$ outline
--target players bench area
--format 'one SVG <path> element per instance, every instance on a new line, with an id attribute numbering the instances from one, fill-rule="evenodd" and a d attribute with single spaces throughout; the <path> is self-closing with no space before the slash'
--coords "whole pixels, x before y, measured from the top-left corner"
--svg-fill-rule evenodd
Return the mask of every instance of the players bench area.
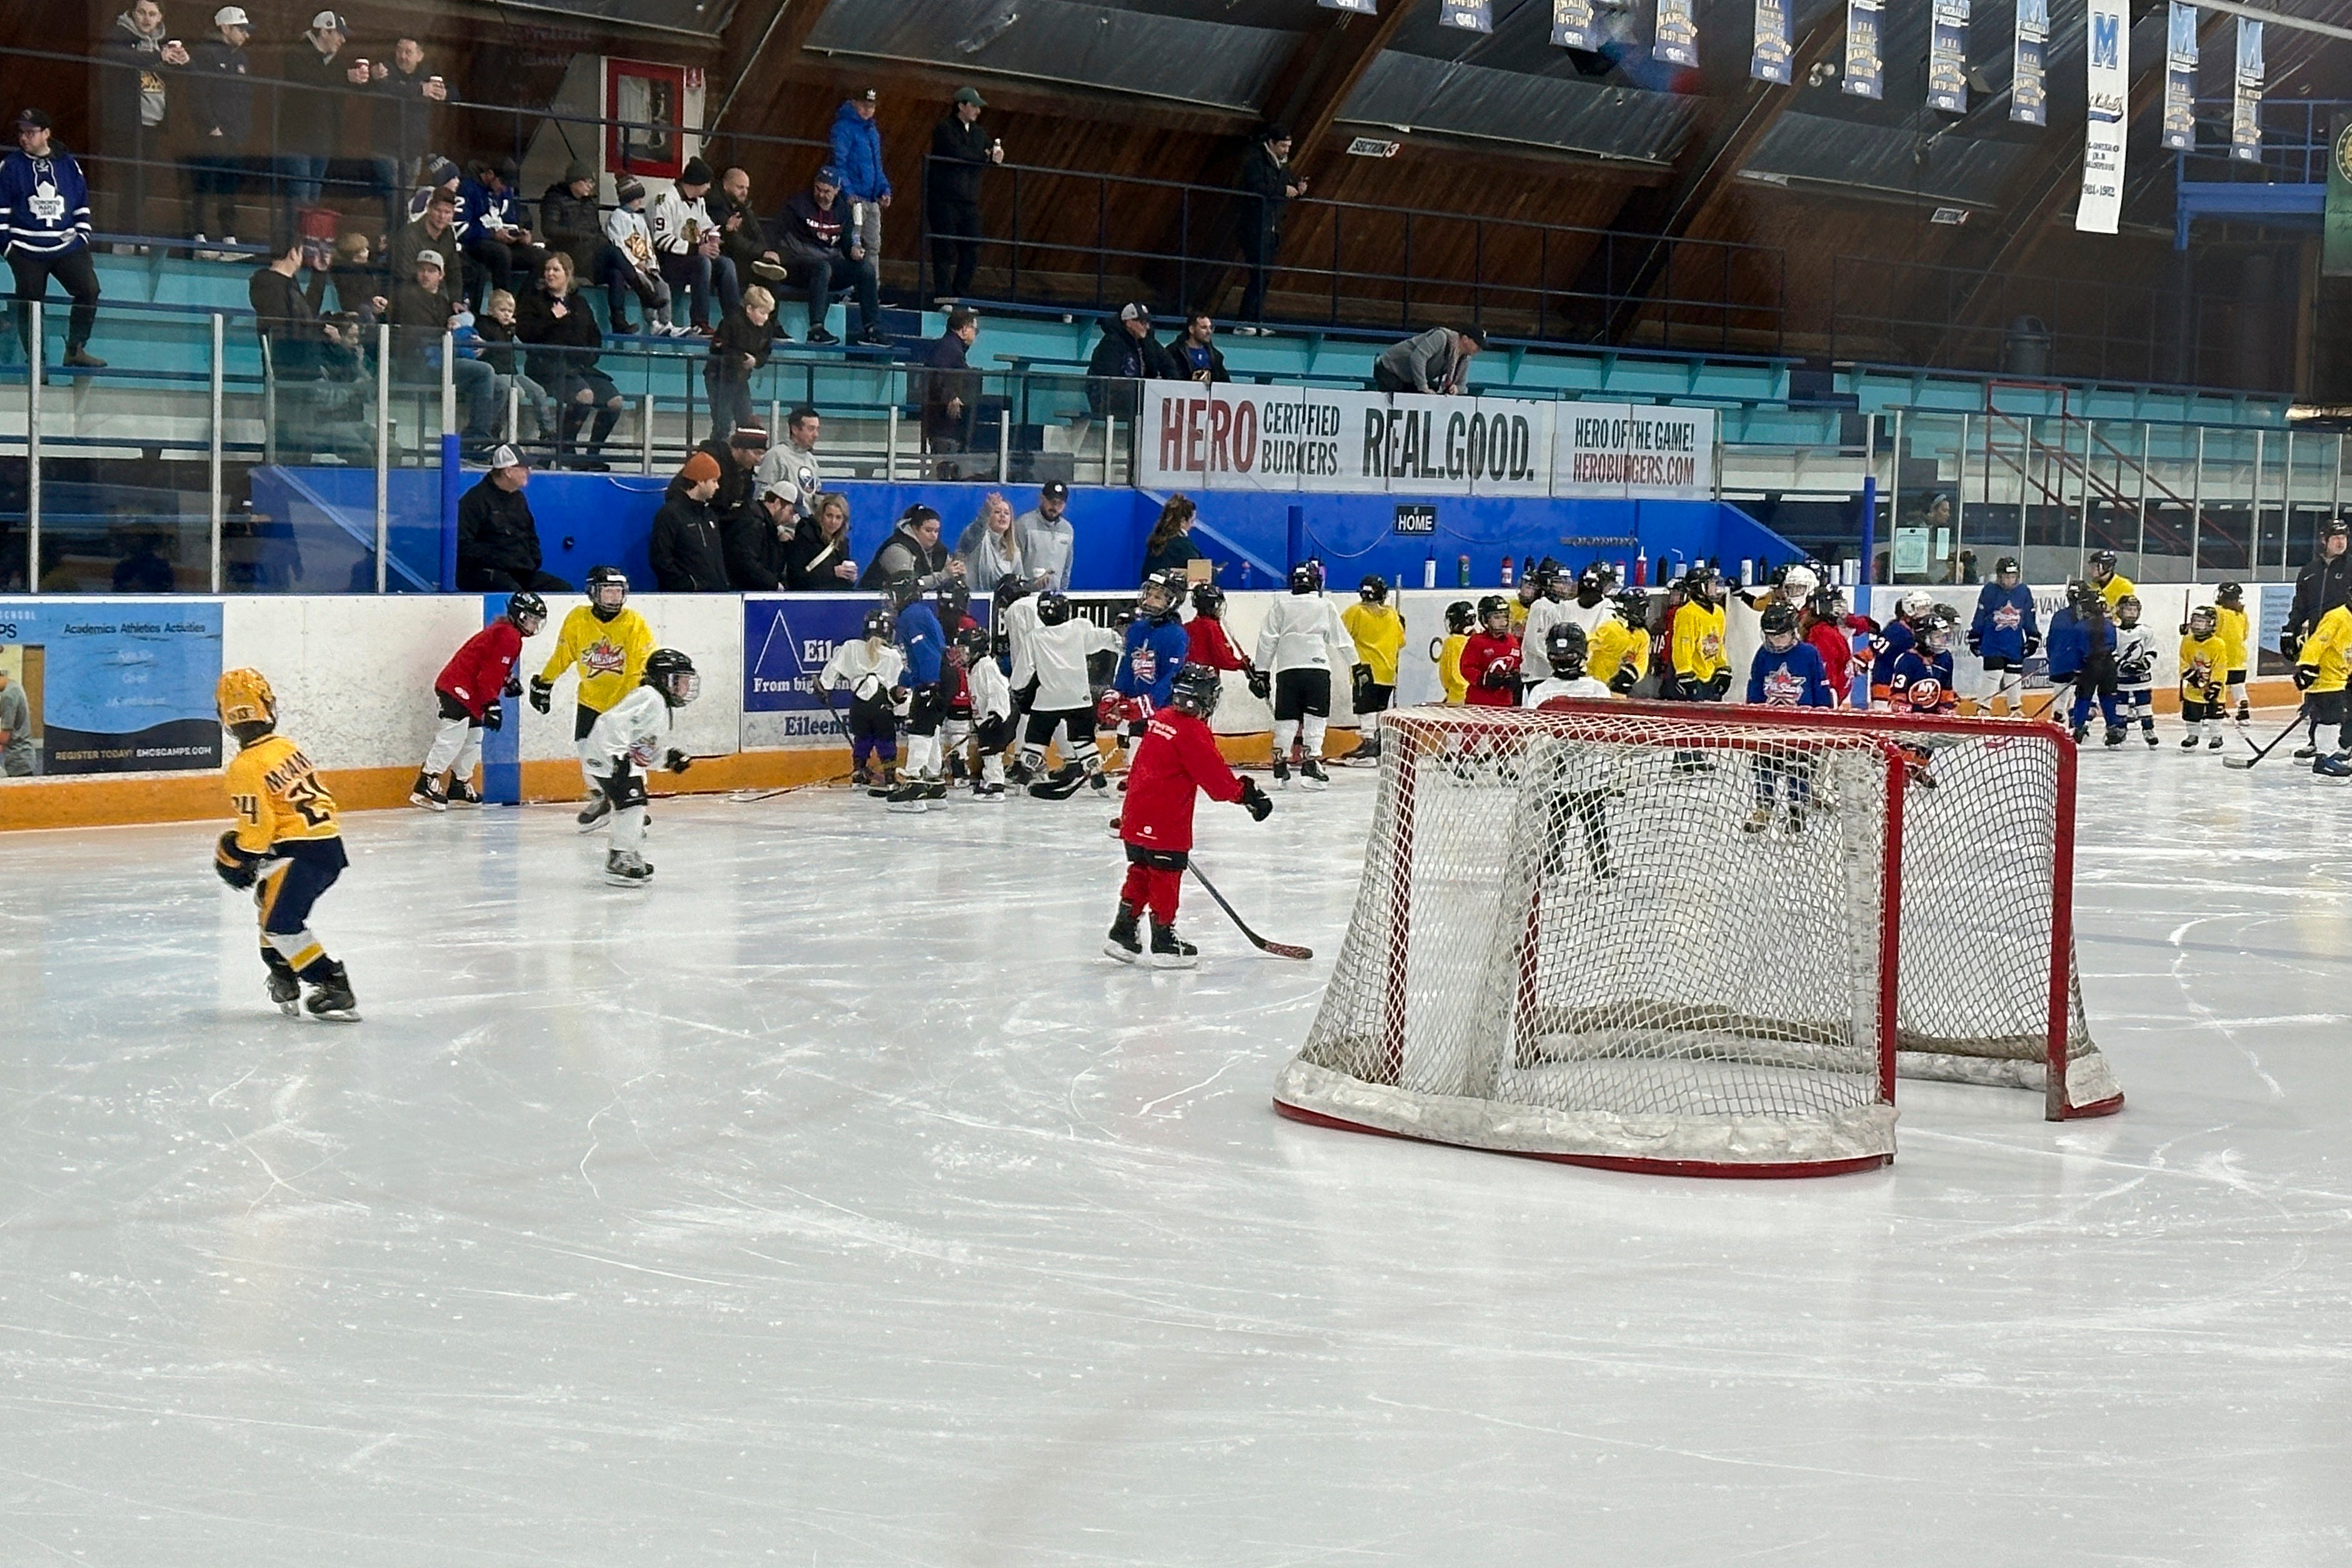
<path id="1" fill-rule="evenodd" d="M 210 818 L 218 815 L 224 752 L 211 694 L 223 669 L 249 666 L 268 674 L 286 715 L 347 811 L 401 807 L 436 731 L 435 676 L 460 644 L 504 608 L 497 595 L 21 598 L 0 601 L 0 671 L 28 700 L 35 773 L 0 779 L 0 830 Z M 871 595 L 632 595 L 629 603 L 648 620 L 657 643 L 687 651 L 705 676 L 703 698 L 679 714 L 678 743 L 698 765 L 662 784 L 675 794 L 786 788 L 847 777 L 848 748 L 833 713 L 814 691 L 814 676 L 837 644 L 856 637 Z M 561 678 L 549 716 L 509 701 L 505 727 L 486 739 L 482 788 L 494 803 L 574 799 L 582 793 L 573 748 L 571 677 Z M 1449 604 L 1478 598 L 1480 591 L 1402 589 L 1391 595 L 1408 627 L 1395 692 L 1398 707 L 1441 700 L 1435 661 Z M 1267 761 L 1273 716 L 1239 675 L 1230 675 L 1213 723 L 1228 760 L 1243 765 Z M 2248 587 L 2249 617 L 2261 649 L 2252 696 L 2258 704 L 2291 704 L 2295 698 L 2275 644 L 2291 587 L 2258 584 Z M 2211 584 L 2147 584 L 2139 590 L 2148 624 L 2166 632 L 2212 595 Z M 1237 647 L 1250 649 L 1274 592 L 1234 592 L 1227 596 L 1226 626 Z M 1735 597 L 1726 628 L 1734 669 L 1745 669 L 1759 641 L 1756 612 Z M 1359 731 L 1344 672 L 1332 682 L 1332 754 L 1353 751 Z M 2158 636 L 2158 710 L 2177 708 L 2176 637 Z M 525 647 L 521 670 L 537 674 L 554 647 L 556 625 L 575 601 L 557 598 L 550 626 Z M 1109 624 L 1132 595 L 1074 594 L 1078 612 Z M 1903 588 L 1851 589 L 1857 611 L 1885 619 Z M 1929 589 L 1968 621 L 1976 589 Z M 1979 689 L 1972 659 L 1956 649 L 1957 680 L 1964 695 Z M 2062 584 L 2035 587 L 2044 623 L 2064 596 Z M 1351 603 L 1343 572 L 1331 593 Z"/>

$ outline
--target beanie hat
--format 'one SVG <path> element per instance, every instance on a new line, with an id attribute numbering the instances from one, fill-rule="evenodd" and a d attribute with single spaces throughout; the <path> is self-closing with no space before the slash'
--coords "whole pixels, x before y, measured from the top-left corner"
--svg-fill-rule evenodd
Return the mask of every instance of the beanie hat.
<path id="1" fill-rule="evenodd" d="M 680 475 L 690 484 L 716 481 L 721 477 L 717 461 L 708 452 L 698 450 L 686 461 Z"/>
<path id="2" fill-rule="evenodd" d="M 616 189 L 616 201 L 623 205 L 646 195 L 646 189 L 643 184 L 634 177 L 624 181 Z"/>
<path id="3" fill-rule="evenodd" d="M 710 184 L 714 179 L 710 166 L 699 157 L 696 156 L 688 159 L 677 179 L 680 184 Z"/>
<path id="4" fill-rule="evenodd" d="M 581 180 L 596 178 L 595 168 L 585 161 L 575 159 L 568 163 L 564 172 L 564 183 L 568 184 Z"/>

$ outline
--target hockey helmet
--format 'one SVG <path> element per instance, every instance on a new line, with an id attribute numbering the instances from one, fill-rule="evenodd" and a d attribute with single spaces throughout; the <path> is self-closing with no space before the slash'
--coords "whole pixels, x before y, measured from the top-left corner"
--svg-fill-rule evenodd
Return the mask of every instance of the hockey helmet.
<path id="1" fill-rule="evenodd" d="M 1560 621 L 1549 627 L 1545 637 L 1545 653 L 1553 676 L 1562 679 L 1574 679 L 1584 676 L 1588 653 L 1588 639 L 1583 628 L 1573 622 Z"/>
<path id="2" fill-rule="evenodd" d="M 934 591 L 943 628 L 952 628 L 963 619 L 968 612 L 971 596 L 969 587 L 962 578 L 949 574 L 940 580 Z"/>
<path id="3" fill-rule="evenodd" d="M 1057 591 L 1050 590 L 1037 595 L 1037 619 L 1042 626 L 1059 626 L 1067 622 L 1071 615 L 1071 605 L 1066 595 Z"/>
<path id="4" fill-rule="evenodd" d="M 1628 626 L 1635 630 L 1645 631 L 1649 629 L 1650 609 L 1649 595 L 1643 589 L 1626 589 L 1615 596 L 1615 603 L 1619 616 Z"/>
<path id="5" fill-rule="evenodd" d="M 1820 585 L 1820 575 L 1808 566 L 1799 563 L 1790 565 L 1782 574 L 1780 586 L 1785 597 L 1791 603 L 1799 603 L 1810 597 Z"/>
<path id="6" fill-rule="evenodd" d="M 1154 624 L 1162 624 L 1177 616 L 1183 598 L 1182 576 L 1175 571 L 1164 569 L 1146 575 L 1139 590 L 1139 610 Z"/>
<path id="7" fill-rule="evenodd" d="M 1931 596 L 1923 591 L 1914 590 L 1900 596 L 1897 605 L 1897 615 L 1905 620 L 1916 622 L 1928 614 L 1935 605 Z"/>
<path id="8" fill-rule="evenodd" d="M 1172 679 L 1170 705 L 1205 720 L 1213 712 L 1222 694 L 1223 683 L 1219 671 L 1206 664 L 1186 663 L 1180 666 Z"/>
<path id="9" fill-rule="evenodd" d="M 509 595 L 505 609 L 505 616 L 525 637 L 535 635 L 547 619 L 548 610 L 544 599 L 534 592 L 520 591 Z M 527 626 L 522 624 L 527 618 L 534 624 Z"/>
<path id="10" fill-rule="evenodd" d="M 1703 563 L 1692 565 L 1678 584 L 1688 596 L 1695 598 L 1704 597 L 1711 600 L 1720 574 L 1714 566 Z"/>
<path id="11" fill-rule="evenodd" d="M 1784 636 L 1793 638 L 1798 633 L 1798 616 L 1793 606 L 1784 602 L 1776 601 L 1763 609 L 1760 618 L 1760 631 L 1767 639 Z"/>
<path id="12" fill-rule="evenodd" d="M 1918 629 L 1918 644 L 1932 653 L 1941 653 L 1948 650 L 1958 617 L 1949 607 L 1938 605 L 1932 606 Z"/>
<path id="13" fill-rule="evenodd" d="M 1577 576 L 1574 585 L 1576 596 L 1580 603 L 1588 607 L 1599 604 L 1607 590 L 1607 580 L 1598 564 L 1588 564 Z"/>
<path id="14" fill-rule="evenodd" d="M 1214 620 L 1221 619 L 1225 603 L 1225 595 L 1223 590 L 1213 583 L 1203 582 L 1192 587 L 1191 595 L 1192 605 L 1197 615 Z"/>
<path id="15" fill-rule="evenodd" d="M 1287 590 L 1296 595 L 1320 592 L 1323 584 L 1323 574 L 1318 563 L 1310 560 L 1300 562 L 1290 568 L 1287 576 Z"/>
<path id="16" fill-rule="evenodd" d="M 2212 605 L 2198 605 L 2189 610 L 2188 621 L 2190 635 L 2200 640 L 2210 637 L 2218 629 L 2219 622 L 2217 610 Z"/>
<path id="17" fill-rule="evenodd" d="M 2096 581 L 2103 583 L 2115 574 L 2118 559 L 2116 552 L 2108 549 L 2102 549 L 2089 553 L 2087 563 Z"/>
<path id="18" fill-rule="evenodd" d="M 1482 626 L 1493 622 L 1497 616 L 1501 616 L 1507 629 L 1508 625 L 1510 613 L 1508 601 L 1501 595 L 1490 595 L 1480 597 L 1477 607 L 1478 620 Z"/>
<path id="19" fill-rule="evenodd" d="M 1364 603 L 1375 605 L 1385 604 L 1389 595 L 1389 586 L 1385 579 L 1376 574 L 1368 574 L 1360 581 L 1359 591 L 1360 597 Z"/>
<path id="20" fill-rule="evenodd" d="M 863 619 L 861 632 L 864 638 L 887 641 L 894 636 L 895 626 L 893 615 L 887 608 L 877 606 L 868 610 Z"/>
<path id="21" fill-rule="evenodd" d="M 243 668 L 224 671 L 216 686 L 216 706 L 222 724 L 234 731 L 243 725 L 255 724 L 274 728 L 276 714 L 274 693 L 265 677 L 257 669 Z"/>
<path id="22" fill-rule="evenodd" d="M 2128 627 L 2136 625 L 2142 612 L 2142 603 L 2136 595 L 2126 595 L 2118 597 L 2114 606 L 2119 625 Z"/>
<path id="23" fill-rule="evenodd" d="M 1444 614 L 1448 633 L 1455 635 L 1467 633 L 1476 623 L 1476 612 L 1469 601 L 1454 601 L 1446 606 Z"/>
<path id="24" fill-rule="evenodd" d="M 585 592 L 589 605 L 599 619 L 609 620 L 625 605 L 630 584 L 626 574 L 617 567 L 610 565 L 593 565 L 585 577 Z"/>
<path id="25" fill-rule="evenodd" d="M 968 662 L 975 662 L 988 656 L 992 647 L 992 637 L 987 630 L 976 625 L 969 625 L 961 628 L 955 635 L 955 645 L 965 657 Z"/>
<path id="26" fill-rule="evenodd" d="M 656 649 L 648 656 L 641 683 L 655 688 L 672 709 L 682 707 L 694 701 L 699 696 L 700 681 L 690 658 L 682 651 L 667 647 Z"/>
<path id="27" fill-rule="evenodd" d="M 1994 569 L 1994 576 L 1996 580 L 2022 574 L 2021 565 L 2017 558 L 2005 556 L 1996 562 Z"/>
<path id="28" fill-rule="evenodd" d="M 887 598 L 893 610 L 903 609 L 919 600 L 922 596 L 921 579 L 911 574 L 901 574 L 887 580 L 885 589 Z"/>
<path id="29" fill-rule="evenodd" d="M 2242 606 L 2243 590 L 2242 585 L 2234 582 L 2226 582 L 2220 584 L 2216 591 L 2216 603 L 2222 606 L 2235 609 Z"/>
<path id="30" fill-rule="evenodd" d="M 993 603 L 1000 611 L 1027 596 L 1030 591 L 1030 584 L 1026 579 L 1017 575 L 1008 575 L 999 579 L 993 590 Z"/>

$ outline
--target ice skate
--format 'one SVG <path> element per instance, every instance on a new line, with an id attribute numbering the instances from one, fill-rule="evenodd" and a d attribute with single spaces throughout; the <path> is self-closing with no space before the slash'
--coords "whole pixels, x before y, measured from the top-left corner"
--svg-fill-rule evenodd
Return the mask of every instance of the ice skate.
<path id="1" fill-rule="evenodd" d="M 299 1016 L 300 984 L 293 973 L 272 968 L 267 976 L 267 988 L 269 998 L 285 1016 Z"/>
<path id="2" fill-rule="evenodd" d="M 1143 961 L 1143 949 L 1139 934 L 1139 911 L 1133 906 L 1121 904 L 1102 950 L 1105 954 L 1121 963 L 1133 964 Z"/>
<path id="3" fill-rule="evenodd" d="M 449 799 L 437 784 L 421 771 L 413 785 L 409 797 L 409 804 L 429 811 L 445 812 L 447 808 Z"/>
<path id="4" fill-rule="evenodd" d="M 928 811 L 928 795 L 926 787 L 919 779 L 908 779 L 888 793 L 887 797 L 887 809 L 893 813 L 908 814 L 921 814 Z"/>
<path id="5" fill-rule="evenodd" d="M 641 887 L 649 882 L 654 873 L 654 868 L 635 851 L 614 849 L 608 851 L 604 868 L 604 878 L 610 884 L 625 887 Z"/>
<path id="6" fill-rule="evenodd" d="M 356 1010 L 356 998 L 349 984 L 347 973 L 340 963 L 329 961 L 322 967 L 321 977 L 314 983 L 306 1005 L 311 1016 L 323 1021 L 354 1023 L 361 1021 Z"/>
<path id="7" fill-rule="evenodd" d="M 1068 763 L 1056 770 L 1048 777 L 1037 780 L 1029 785 L 1027 793 L 1034 798 L 1055 800 L 1066 799 L 1076 792 L 1086 780 L 1086 771 L 1081 764 Z"/>
<path id="8" fill-rule="evenodd" d="M 578 830 L 583 834 L 593 831 L 603 823 L 611 813 L 612 807 L 610 799 L 601 792 L 576 815 L 575 821 Z"/>
<path id="9" fill-rule="evenodd" d="M 2212 735 L 2208 739 L 2207 745 L 2209 750 L 2218 751 L 2223 749 L 2224 743 L 2223 738 L 2217 733 Z"/>
<path id="10" fill-rule="evenodd" d="M 2338 753 L 2320 756 L 2313 763 L 2312 772 L 2316 775 L 2335 780 L 2352 778 L 2352 756 Z"/>
<path id="11" fill-rule="evenodd" d="M 2158 737 L 2153 726 L 2144 728 L 2143 737 L 2147 745 L 2151 748 L 2157 747 L 2159 743 Z"/>
<path id="12" fill-rule="evenodd" d="M 1160 924 L 1155 921 L 1152 925 L 1150 956 L 1150 966 L 1156 968 L 1193 968 L 1197 962 L 1197 947 L 1178 938 L 1172 924 Z"/>
<path id="13" fill-rule="evenodd" d="M 2107 748 L 2121 747 L 2127 734 L 2122 726 L 2107 726 L 2104 734 L 2104 743 Z"/>
<path id="14" fill-rule="evenodd" d="M 2320 755 L 2315 742 L 2308 742 L 2292 752 L 2291 755 L 2294 760 L 2310 761 Z"/>
<path id="15" fill-rule="evenodd" d="M 1807 819 L 1807 808 L 1802 803 L 1791 802 L 1787 805 L 1786 817 L 1787 831 L 1792 835 L 1801 835 L 1805 830 Z"/>
<path id="16" fill-rule="evenodd" d="M 2200 743 L 2199 737 L 2195 731 L 2191 731 L 2180 742 L 2181 750 L 2194 751 Z"/>
<path id="17" fill-rule="evenodd" d="M 1287 760 L 1285 756 L 1278 754 L 1272 759 L 1272 773 L 1274 784 L 1278 787 L 1286 788 L 1290 781 L 1290 772 Z"/>
<path id="18" fill-rule="evenodd" d="M 1769 827 L 1772 818 L 1772 812 L 1769 805 L 1759 805 L 1741 824 L 1741 831 L 1749 834 L 1761 834 Z"/>
<path id="19" fill-rule="evenodd" d="M 446 796 L 449 804 L 454 805 L 480 806 L 484 804 L 484 796 L 476 790 L 468 780 L 452 777 Z"/>
<path id="20" fill-rule="evenodd" d="M 1320 790 L 1328 786 L 1328 776 L 1321 761 L 1317 758 L 1308 758 L 1303 763 L 1300 770 L 1302 787 L 1313 790 Z"/>

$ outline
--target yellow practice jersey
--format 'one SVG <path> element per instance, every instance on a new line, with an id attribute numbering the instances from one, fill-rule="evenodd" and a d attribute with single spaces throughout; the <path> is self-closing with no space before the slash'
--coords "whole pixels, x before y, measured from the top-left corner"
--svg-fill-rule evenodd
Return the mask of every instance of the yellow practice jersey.
<path id="1" fill-rule="evenodd" d="M 2128 579 L 2119 574 L 2110 576 L 2101 588 L 2101 592 L 2111 612 L 2117 602 L 2123 597 L 2136 593 L 2135 584 Z"/>
<path id="2" fill-rule="evenodd" d="M 2344 690 L 2352 679 L 2352 611 L 2339 605 L 2324 615 L 2313 633 L 2298 650 L 2297 658 L 2300 666 L 2315 667 L 2319 674 L 2307 689 L 2315 693 L 2328 693 Z"/>
<path id="3" fill-rule="evenodd" d="M 236 847 L 249 854 L 266 854 L 282 843 L 340 838 L 336 805 L 310 762 L 295 742 L 281 735 L 270 734 L 245 748 L 228 763 L 225 781 L 237 819 L 234 830 Z"/>
<path id="4" fill-rule="evenodd" d="M 1466 634 L 1455 633 L 1445 637 L 1439 651 L 1437 661 L 1445 702 L 1452 705 L 1461 705 L 1466 702 L 1467 684 L 1461 671 L 1461 660 L 1467 639 Z"/>
<path id="5" fill-rule="evenodd" d="M 1370 668 L 1373 683 L 1392 687 L 1397 681 L 1398 662 L 1405 637 L 1404 621 L 1396 610 L 1385 605 L 1377 605 L 1360 601 L 1342 611 L 1341 621 L 1356 647 L 1359 659 Z"/>
<path id="6" fill-rule="evenodd" d="M 2217 632 L 2225 652 L 2226 662 L 2224 668 L 2230 672 L 2248 669 L 2248 622 L 2244 612 L 2218 605 L 2213 606 L 2217 621 Z"/>
<path id="7" fill-rule="evenodd" d="M 1675 613 L 1670 654 L 1676 676 L 1705 682 L 1727 667 L 1724 612 L 1719 605 L 1685 605 Z"/>
<path id="8" fill-rule="evenodd" d="M 2202 640 L 2185 635 L 2179 643 L 2180 690 L 2185 700 L 2201 702 L 2220 700 L 2229 668 L 2228 649 L 2224 639 L 2218 634 Z"/>
<path id="9" fill-rule="evenodd" d="M 1530 606 L 1528 603 L 1522 601 L 1515 595 L 1508 603 L 1512 632 L 1515 637 L 1522 635 Z"/>
<path id="10" fill-rule="evenodd" d="M 1588 640 L 1587 673 L 1593 679 L 1609 685 L 1617 676 L 1621 668 L 1630 668 L 1637 679 L 1645 671 L 1650 639 L 1648 632 L 1635 630 L 1620 618 L 1613 617 L 1599 626 Z"/>
<path id="11" fill-rule="evenodd" d="M 540 679 L 552 684 L 566 668 L 576 666 L 579 678 L 577 703 L 602 713 L 636 688 L 655 643 L 648 625 L 635 610 L 624 607 L 609 621 L 599 620 L 588 605 L 573 608 L 563 620 L 557 643 Z"/>

